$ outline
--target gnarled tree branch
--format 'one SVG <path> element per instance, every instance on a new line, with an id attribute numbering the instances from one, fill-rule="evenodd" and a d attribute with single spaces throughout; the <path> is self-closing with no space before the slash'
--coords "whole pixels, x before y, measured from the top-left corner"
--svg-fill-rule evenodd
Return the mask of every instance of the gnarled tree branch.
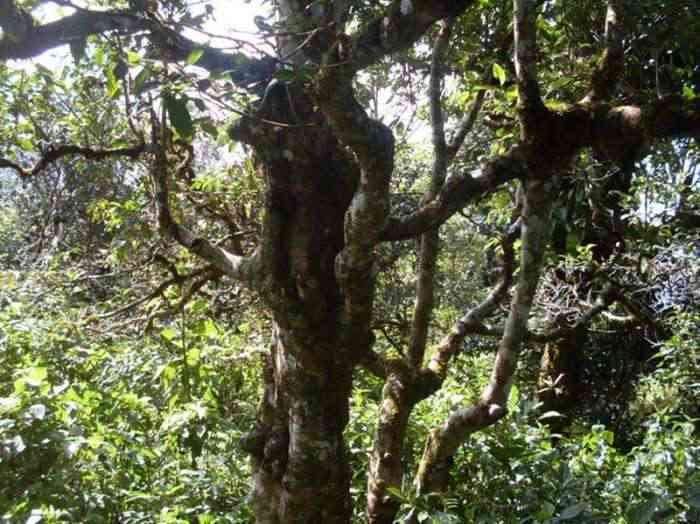
<path id="1" fill-rule="evenodd" d="M 118 157 L 125 157 L 133 159 L 137 158 L 146 151 L 146 145 L 143 143 L 126 148 L 104 149 L 98 149 L 74 145 L 67 145 L 49 146 L 35 165 L 29 169 L 22 168 L 19 164 L 0 157 L 0 168 L 10 168 L 17 172 L 19 176 L 24 177 L 36 176 L 42 172 L 49 166 L 61 158 L 68 156 L 80 156 L 92 160 L 101 160 Z"/>
<path id="2" fill-rule="evenodd" d="M 412 44 L 422 36 L 432 24 L 442 19 L 457 16 L 473 4 L 475 0 L 394 0 L 384 15 L 369 23 L 364 30 L 353 36 L 349 43 L 351 50 L 347 58 L 353 69 L 357 71 L 375 63 L 383 57 L 406 48 Z"/>
<path id="3" fill-rule="evenodd" d="M 447 483 L 451 458 L 458 448 L 471 433 L 495 423 L 506 414 L 508 398 L 516 365 L 516 359 L 527 332 L 527 323 L 531 306 L 537 286 L 549 232 L 549 214 L 553 198 L 554 185 L 552 181 L 526 180 L 524 206 L 522 214 L 521 237 L 521 263 L 517 289 L 511 303 L 511 308 L 498 349 L 490 381 L 476 405 L 458 410 L 452 413 L 444 425 L 432 431 L 421 462 L 416 481 L 418 492 L 423 493 L 443 490 Z"/>
<path id="4" fill-rule="evenodd" d="M 324 65 L 316 78 L 315 96 L 319 106 L 339 140 L 352 151 L 360 168 L 360 179 L 353 198 L 346 212 L 344 224 L 345 246 L 336 258 L 335 273 L 344 295 L 345 302 L 343 323 L 346 340 L 371 340 L 371 318 L 373 305 L 375 276 L 373 270 L 375 255 L 374 249 L 380 232 L 385 223 L 389 208 L 389 184 L 394 166 L 394 137 L 390 129 L 380 122 L 370 118 L 355 98 L 352 85 L 354 72 L 350 67 L 334 66 L 334 62 L 347 63 L 346 57 L 341 49 L 333 49 L 326 55 Z"/>
<path id="5" fill-rule="evenodd" d="M 10 0 L 0 0 L 0 15 L 8 12 L 8 17 L 0 16 L 0 21 L 8 21 L 2 25 L 6 34 L 0 41 L 0 60 L 33 58 L 48 50 L 78 41 L 85 40 L 89 35 L 103 34 L 115 31 L 121 34 L 149 33 L 151 40 L 169 60 L 184 60 L 196 49 L 202 49 L 202 55 L 197 62 L 197 65 L 210 71 L 229 71 L 233 82 L 242 86 L 268 80 L 274 73 L 277 66 L 277 60 L 271 57 L 255 58 L 242 53 L 225 53 L 218 49 L 191 40 L 159 22 L 155 18 L 127 10 L 117 10 L 99 11 L 81 9 L 72 14 L 39 26 L 29 14 L 19 8 Z M 17 30 L 15 19 L 22 21 L 22 31 Z"/>
<path id="6" fill-rule="evenodd" d="M 481 173 L 476 177 L 469 173 L 453 174 L 448 178 L 435 198 L 408 215 L 397 217 L 393 216 L 389 218 L 379 237 L 381 241 L 403 240 L 415 237 L 431 229 L 439 226 L 473 200 L 499 189 L 503 184 L 511 180 L 524 177 L 527 170 L 522 148 L 517 146 L 509 152 L 491 160 L 481 168 Z"/>
<path id="7" fill-rule="evenodd" d="M 261 277 L 262 266 L 257 252 L 250 257 L 236 256 L 206 239 L 196 236 L 186 228 L 174 220 L 170 209 L 169 196 L 168 175 L 169 167 L 163 143 L 156 143 L 150 171 L 155 190 L 155 200 L 157 211 L 159 228 L 162 234 L 175 240 L 190 251 L 207 261 L 220 272 L 250 285 L 254 285 Z"/>

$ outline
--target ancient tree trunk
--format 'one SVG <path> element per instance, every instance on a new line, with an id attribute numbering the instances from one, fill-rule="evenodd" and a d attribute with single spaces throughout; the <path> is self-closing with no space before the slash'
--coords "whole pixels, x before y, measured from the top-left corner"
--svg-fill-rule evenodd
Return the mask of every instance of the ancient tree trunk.
<path id="1" fill-rule="evenodd" d="M 242 120 L 231 132 L 254 147 L 257 166 L 266 183 L 266 197 L 262 244 L 259 255 L 264 268 L 260 291 L 272 313 L 274 326 L 270 353 L 265 360 L 265 392 L 259 411 L 257 428 L 243 442 L 252 459 L 254 487 L 251 501 L 258 523 L 348 523 L 352 513 L 349 489 L 350 472 L 342 434 L 348 420 L 353 368 L 357 361 L 341 335 L 339 327 L 343 313 L 343 293 L 335 275 L 335 259 L 344 247 L 343 220 L 357 183 L 357 169 L 349 156 L 343 152 L 307 98 L 281 82 L 268 88 L 263 106 L 258 113 L 259 119 Z M 261 123 L 262 119 L 286 124 L 279 126 Z"/>
<path id="2" fill-rule="evenodd" d="M 351 384 L 351 373 L 348 365 L 317 365 L 305 362 L 297 356 L 315 349 L 301 346 L 298 334 L 277 324 L 274 330 L 271 352 L 267 359 L 265 374 L 265 393 L 260 409 L 259 425 L 248 448 L 252 455 L 254 488 L 251 502 L 259 523 L 348 523 L 352 512 L 349 495 L 350 471 L 342 434 L 348 419 L 348 401 Z"/>

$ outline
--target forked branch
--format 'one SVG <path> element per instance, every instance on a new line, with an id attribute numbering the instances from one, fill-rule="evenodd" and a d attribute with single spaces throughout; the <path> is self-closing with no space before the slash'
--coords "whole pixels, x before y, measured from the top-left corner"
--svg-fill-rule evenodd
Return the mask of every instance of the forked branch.
<path id="1" fill-rule="evenodd" d="M 416 480 L 417 489 L 421 493 L 445 490 L 448 479 L 450 459 L 469 435 L 500 420 L 507 413 L 507 402 L 516 366 L 516 360 L 526 334 L 528 317 L 538 283 L 549 230 L 549 217 L 554 189 L 552 181 L 525 180 L 525 195 L 521 231 L 520 270 L 517 287 L 498 349 L 490 381 L 477 404 L 453 412 L 444 425 L 432 431 L 420 464 Z"/>
<path id="2" fill-rule="evenodd" d="M 155 149 L 150 169 L 150 173 L 155 191 L 155 201 L 157 212 L 159 228 L 162 234 L 167 237 L 172 238 L 190 251 L 208 262 L 223 274 L 230 276 L 250 285 L 255 284 L 261 275 L 262 267 L 257 253 L 247 257 L 235 255 L 206 239 L 197 236 L 174 219 L 170 207 L 169 182 L 169 166 L 163 139 L 154 145 Z"/>

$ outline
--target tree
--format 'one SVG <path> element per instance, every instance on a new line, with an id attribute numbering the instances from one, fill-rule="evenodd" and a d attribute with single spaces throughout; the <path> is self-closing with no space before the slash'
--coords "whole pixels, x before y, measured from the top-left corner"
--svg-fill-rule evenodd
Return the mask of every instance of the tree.
<path id="1" fill-rule="evenodd" d="M 622 293 L 595 289 L 601 299 L 575 323 L 550 333 L 532 333 L 527 328 L 553 225 L 551 211 L 561 194 L 562 180 L 583 153 L 617 166 L 622 178 L 661 140 L 696 136 L 700 129 L 697 63 L 697 9 L 693 2 L 588 2 L 575 8 L 560 2 L 391 1 L 386 3 L 275 1 L 275 25 L 260 21 L 264 36 L 275 41 L 275 53 L 268 56 L 240 41 L 238 52 L 227 52 L 183 37 L 182 27 L 198 27 L 210 11 L 196 15 L 183 1 L 133 3 L 117 7 L 59 2 L 74 12 L 43 25 L 30 14 L 34 3 L 0 0 L 0 59 L 27 59 L 68 42 L 76 61 L 90 61 L 82 75 L 112 97 L 125 99 L 125 126 L 106 144 L 76 133 L 45 137 L 38 152 L 20 153 L 30 108 L 12 107 L 4 125 L 9 135 L 0 166 L 34 178 L 61 159 L 76 156 L 92 161 L 116 158 L 140 163 L 151 185 L 159 233 L 199 258 L 211 276 L 235 279 L 258 295 L 274 318 L 257 426 L 242 443 L 253 461 L 252 503 L 258 523 L 347 523 L 351 517 L 350 474 L 344 436 L 354 375 L 362 367 L 384 380 L 379 419 L 370 458 L 367 505 L 370 523 L 392 523 L 400 505 L 392 490 L 400 487 L 404 477 L 403 446 L 412 410 L 441 387 L 468 334 L 499 336 L 491 380 L 476 404 L 455 409 L 430 435 L 414 481 L 419 494 L 446 490 L 452 458 L 471 433 L 495 424 L 505 416 L 519 352 L 526 340 L 564 339 L 622 298 Z M 199 233 L 190 210 L 177 209 L 177 189 L 191 180 L 197 169 L 192 141 L 197 132 L 211 130 L 211 117 L 200 93 L 228 102 L 214 91 L 212 83 L 231 85 L 250 96 L 248 105 L 228 130 L 230 138 L 247 146 L 254 167 L 264 184 L 264 200 L 256 246 L 235 241 L 237 222 L 232 237 L 220 243 Z M 520 181 L 510 223 L 502 230 L 500 281 L 479 304 L 465 312 L 448 333 L 431 333 L 441 226 L 465 207 L 477 204 Z M 396 130 L 369 114 L 362 87 L 375 73 L 393 75 L 394 59 L 409 83 L 429 70 L 428 102 L 433 153 L 429 185 L 416 207 L 400 213 L 392 206 L 391 183 L 398 178 Z M 377 349 L 374 321 L 382 245 L 413 239 L 419 243 L 415 303 L 407 344 L 398 355 Z M 484 143 L 478 168 L 462 148 L 477 120 L 496 148 Z M 471 104 L 465 109 L 443 98 L 448 74 Z M 485 325 L 513 288 L 504 326 L 495 328 Z M 212 73 L 212 78 L 195 80 L 183 64 L 195 65 Z M 106 72 L 106 82 L 89 71 L 93 63 Z M 680 41 L 664 31 L 687 27 Z M 459 122 L 447 119 L 447 109 L 463 113 Z M 650 33 L 648 13 L 659 13 Z M 693 207 L 683 206 L 684 216 L 693 216 Z M 425 43 L 433 44 L 427 61 Z M 195 118 L 187 105 L 197 105 Z"/>

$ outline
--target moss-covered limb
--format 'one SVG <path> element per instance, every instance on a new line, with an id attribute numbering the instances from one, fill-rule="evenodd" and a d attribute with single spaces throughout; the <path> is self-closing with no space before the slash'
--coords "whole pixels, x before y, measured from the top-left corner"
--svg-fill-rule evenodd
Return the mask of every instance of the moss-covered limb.
<path id="1" fill-rule="evenodd" d="M 351 51 L 349 56 L 353 69 L 357 71 L 375 63 L 385 56 L 402 50 L 408 47 L 421 37 L 435 22 L 444 18 L 458 16 L 475 3 L 474 0 L 393 0 L 382 15 L 365 26 L 362 31 L 352 36 L 349 42 Z"/>
<path id="2" fill-rule="evenodd" d="M 582 100 L 581 104 L 596 104 L 609 98 L 612 94 L 623 72 L 624 66 L 623 32 L 624 0 L 608 0 L 605 24 L 605 47 L 601 58 L 592 76 L 590 90 Z"/>
<path id="3" fill-rule="evenodd" d="M 360 170 L 360 178 L 344 217 L 344 247 L 335 259 L 335 276 L 343 294 L 343 308 L 341 324 L 341 338 L 343 347 L 353 348 L 354 358 L 359 360 L 372 343 L 371 323 L 375 284 L 375 248 L 378 236 L 386 221 L 389 209 L 389 185 L 394 165 L 394 137 L 390 129 L 379 121 L 371 119 L 355 98 L 352 83 L 354 73 L 349 67 L 335 66 L 335 61 L 345 59 L 339 46 L 327 54 L 324 65 L 317 75 L 314 86 L 315 99 L 337 139 L 351 151 Z"/>
<path id="4" fill-rule="evenodd" d="M 522 211 L 520 265 L 517 287 L 496 356 L 490 380 L 476 405 L 452 412 L 445 424 L 432 432 L 420 464 L 416 479 L 417 490 L 422 493 L 445 490 L 447 484 L 449 467 L 454 453 L 470 434 L 495 423 L 507 413 L 507 403 L 518 354 L 527 332 L 527 321 L 538 282 L 549 232 L 549 217 L 554 189 L 552 181 L 526 180 L 524 206 Z"/>
<path id="5" fill-rule="evenodd" d="M 537 132 L 537 126 L 542 114 L 547 111 L 543 103 L 537 76 L 536 57 L 537 52 L 536 33 L 536 2 L 532 0 L 514 0 L 513 7 L 514 46 L 515 46 L 514 60 L 519 99 L 518 103 L 521 125 L 521 138 L 527 142 L 534 140 Z"/>

